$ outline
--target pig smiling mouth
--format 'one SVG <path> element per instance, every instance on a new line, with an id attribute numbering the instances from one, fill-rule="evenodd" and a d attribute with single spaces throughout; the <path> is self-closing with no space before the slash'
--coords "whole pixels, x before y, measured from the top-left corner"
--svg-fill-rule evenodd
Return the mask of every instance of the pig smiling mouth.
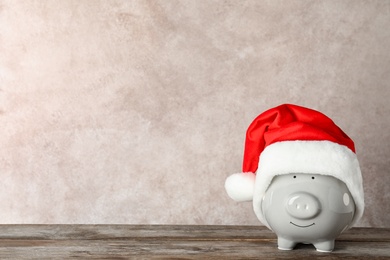
<path id="1" fill-rule="evenodd" d="M 305 228 L 315 225 L 314 221 L 312 224 L 304 226 L 298 225 L 290 221 L 290 225 L 291 224 L 298 227 L 303 228 Z"/>

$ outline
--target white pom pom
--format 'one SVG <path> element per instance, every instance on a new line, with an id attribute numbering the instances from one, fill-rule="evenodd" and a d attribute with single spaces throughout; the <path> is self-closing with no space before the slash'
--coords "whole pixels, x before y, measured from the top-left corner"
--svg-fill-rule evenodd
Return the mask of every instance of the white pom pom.
<path id="1" fill-rule="evenodd" d="M 226 179 L 225 184 L 225 188 L 230 198 L 231 198 L 236 201 L 250 201 L 253 199 L 255 182 L 255 174 L 250 172 L 246 172 L 248 173 L 237 173 L 230 176 Z"/>

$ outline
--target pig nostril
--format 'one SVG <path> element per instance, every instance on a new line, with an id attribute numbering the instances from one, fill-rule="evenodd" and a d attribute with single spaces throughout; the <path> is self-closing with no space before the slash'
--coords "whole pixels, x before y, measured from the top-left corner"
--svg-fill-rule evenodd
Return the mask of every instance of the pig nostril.
<path id="1" fill-rule="evenodd" d="M 309 219 L 315 217 L 319 212 L 321 208 L 321 206 L 319 202 L 316 197 L 311 194 L 304 192 L 298 192 L 300 193 L 295 193 L 289 196 L 289 197 L 286 204 L 286 210 L 289 215 L 295 218 L 302 219 Z"/>

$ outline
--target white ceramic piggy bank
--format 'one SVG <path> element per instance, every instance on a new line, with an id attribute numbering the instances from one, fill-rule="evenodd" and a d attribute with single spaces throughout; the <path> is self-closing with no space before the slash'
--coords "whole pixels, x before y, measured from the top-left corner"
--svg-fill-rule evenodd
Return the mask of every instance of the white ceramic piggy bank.
<path id="1" fill-rule="evenodd" d="M 263 213 L 270 227 L 278 235 L 278 248 L 282 250 L 290 250 L 294 248 L 297 243 L 309 243 L 314 245 L 317 251 L 328 252 L 333 250 L 335 238 L 351 224 L 355 211 L 355 205 L 351 195 L 345 184 L 339 180 L 331 176 L 326 176 L 315 174 L 288 174 L 286 175 L 276 176 L 267 190 L 263 199 L 262 208 Z"/>
<path id="2" fill-rule="evenodd" d="M 333 251 L 335 239 L 340 233 L 356 224 L 363 214 L 364 208 L 364 195 L 360 168 L 355 151 L 354 142 L 327 116 L 315 110 L 291 104 L 284 104 L 277 107 L 267 110 L 255 118 L 248 128 L 246 136 L 242 172 L 233 174 L 226 179 L 225 188 L 229 196 L 236 201 L 253 201 L 253 209 L 259 221 L 275 232 L 278 238 L 278 247 L 282 250 L 292 250 L 297 243 L 312 243 L 318 251 Z"/>

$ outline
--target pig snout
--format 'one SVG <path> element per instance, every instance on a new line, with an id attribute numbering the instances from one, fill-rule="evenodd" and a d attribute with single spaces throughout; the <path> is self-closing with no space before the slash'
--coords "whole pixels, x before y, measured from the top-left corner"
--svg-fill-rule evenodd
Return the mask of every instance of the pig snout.
<path id="1" fill-rule="evenodd" d="M 286 206 L 286 210 L 289 215 L 295 218 L 300 219 L 308 219 L 313 218 L 319 213 L 321 209 L 321 205 L 318 199 L 312 194 L 304 192 L 298 192 L 290 195 L 287 200 Z"/>

